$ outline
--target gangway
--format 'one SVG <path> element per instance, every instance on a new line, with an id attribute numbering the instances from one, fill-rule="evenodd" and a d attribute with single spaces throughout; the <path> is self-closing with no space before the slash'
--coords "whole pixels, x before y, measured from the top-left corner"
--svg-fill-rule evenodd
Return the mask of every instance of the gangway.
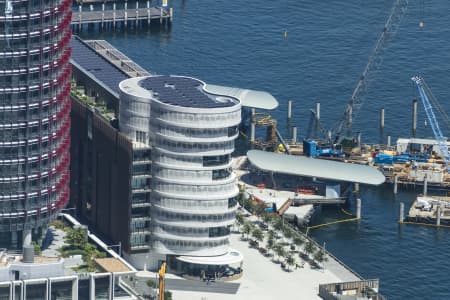
<path id="1" fill-rule="evenodd" d="M 438 142 L 439 148 L 445 164 L 448 173 L 450 173 L 450 168 L 449 164 L 450 158 L 449 150 L 447 146 L 447 140 L 443 135 L 433 109 L 430 99 L 435 103 L 437 102 L 430 89 L 426 84 L 424 80 L 419 76 L 415 76 L 411 78 L 416 84 L 418 88 L 419 92 L 427 117 L 429 121 L 436 140 Z M 448 118 L 446 121 L 448 122 Z"/>
<path id="2" fill-rule="evenodd" d="M 324 205 L 329 204 L 331 205 L 336 204 L 345 204 L 346 200 L 345 198 L 304 198 L 300 197 L 295 197 L 291 199 L 294 206 L 296 205 L 313 204 L 320 204 Z"/>

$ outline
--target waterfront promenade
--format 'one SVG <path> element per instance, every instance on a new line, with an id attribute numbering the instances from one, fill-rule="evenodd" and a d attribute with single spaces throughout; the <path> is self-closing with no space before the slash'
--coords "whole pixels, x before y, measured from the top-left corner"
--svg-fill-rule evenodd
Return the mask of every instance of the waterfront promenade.
<path id="1" fill-rule="evenodd" d="M 280 264 L 272 262 L 272 258 L 264 256 L 254 248 L 250 248 L 248 242 L 241 240 L 241 234 L 232 234 L 231 239 L 231 243 L 232 247 L 240 251 L 244 256 L 244 264 L 243 266 L 244 274 L 242 278 L 232 282 L 241 284 L 236 294 L 214 293 L 197 291 L 195 292 L 172 290 L 174 299 L 194 300 L 205 299 L 223 300 L 250 299 L 268 300 L 279 299 L 321 299 L 318 295 L 318 290 L 319 284 L 346 281 L 354 281 L 360 279 L 331 258 L 325 265 L 325 269 L 312 269 L 308 263 L 302 268 L 291 268 L 290 272 L 284 271 L 280 266 Z M 215 283 L 210 283 L 213 287 Z"/>

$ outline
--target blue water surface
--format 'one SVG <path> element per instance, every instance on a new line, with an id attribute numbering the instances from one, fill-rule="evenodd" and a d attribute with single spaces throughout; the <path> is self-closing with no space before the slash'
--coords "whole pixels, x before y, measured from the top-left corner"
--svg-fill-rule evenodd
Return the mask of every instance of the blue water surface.
<path id="1" fill-rule="evenodd" d="M 161 74 L 182 74 L 197 77 L 209 83 L 264 90 L 273 94 L 281 104 L 273 115 L 278 121 L 280 132 L 289 137 L 286 117 L 288 100 L 293 100 L 293 114 L 292 125 L 298 126 L 299 138 L 305 135 L 310 115 L 309 111 L 319 99 L 322 107 L 322 127 L 330 128 L 340 119 L 375 42 L 383 27 L 392 5 L 392 0 L 339 0 L 227 1 L 173 0 L 174 20 L 170 30 L 155 29 L 123 32 L 119 31 L 100 33 L 96 31 L 79 33 L 84 38 L 101 38 L 107 40 L 146 69 Z M 362 193 L 363 205 L 363 220 L 358 224 L 341 224 L 311 231 L 312 235 L 321 242 L 326 241 L 327 248 L 366 278 L 381 278 L 381 293 L 392 299 L 450 299 L 450 230 L 413 226 L 397 226 L 399 202 L 404 201 L 407 208 L 416 195 L 412 193 L 400 193 L 395 199 L 388 188 L 364 188 Z M 446 111 L 450 113 L 450 2 L 446 0 L 418 1 L 410 0 L 396 33 L 391 34 L 369 77 L 369 83 L 363 106 L 354 123 L 354 129 L 362 132 L 364 142 L 378 142 L 390 134 L 393 139 L 411 136 L 411 100 L 419 95 L 410 78 L 418 74 L 423 76 Z M 425 125 L 425 114 L 419 104 L 418 136 L 432 137 L 431 127 Z M 384 136 L 379 135 L 379 109 L 385 107 L 386 115 Z M 320 221 L 333 220 L 340 216 L 338 210 L 325 209 Z M 424 28 L 419 28 L 419 20 L 424 21 Z"/>

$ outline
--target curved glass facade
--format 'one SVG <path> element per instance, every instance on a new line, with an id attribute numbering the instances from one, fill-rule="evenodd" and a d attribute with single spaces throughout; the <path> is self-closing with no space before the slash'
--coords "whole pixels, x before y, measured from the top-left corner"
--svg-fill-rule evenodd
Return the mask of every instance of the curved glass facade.
<path id="1" fill-rule="evenodd" d="M 69 61 L 71 53 L 69 44 L 71 36 L 71 0 L 42 0 L 38 1 L 0 0 L 0 231 L 24 231 L 46 225 L 68 203 L 69 193 L 70 129 L 70 80 L 71 66 Z"/>
<path id="2" fill-rule="evenodd" d="M 237 206 L 236 198 L 238 191 L 235 175 L 231 171 L 231 154 L 234 150 L 234 141 L 238 135 L 237 127 L 241 120 L 241 105 L 238 100 L 229 98 L 225 104 L 216 101 L 223 96 L 209 94 L 203 91 L 201 82 L 187 77 L 171 77 L 167 76 L 125 80 L 121 84 L 121 95 L 120 128 L 136 141 L 152 145 L 151 194 L 151 247 L 159 253 L 164 254 L 206 256 L 222 255 L 228 252 L 230 228 L 235 219 L 235 213 Z M 135 140 L 140 136 L 139 132 L 143 132 L 144 140 Z M 196 90 L 191 90 L 193 84 Z M 201 96 L 204 101 L 200 103 Z"/>

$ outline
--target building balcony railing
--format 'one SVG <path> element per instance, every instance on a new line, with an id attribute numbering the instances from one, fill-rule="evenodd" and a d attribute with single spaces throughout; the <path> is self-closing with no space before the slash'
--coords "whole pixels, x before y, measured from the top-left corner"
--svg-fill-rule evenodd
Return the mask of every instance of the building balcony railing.
<path id="1" fill-rule="evenodd" d="M 152 206 L 151 205 L 151 203 L 147 202 L 132 202 L 132 208 L 148 207 Z"/>
<path id="2" fill-rule="evenodd" d="M 149 216 L 133 216 L 132 214 L 131 219 L 133 221 L 151 221 L 152 218 Z"/>
<path id="3" fill-rule="evenodd" d="M 131 247 L 130 245 L 131 250 L 139 250 L 150 249 L 150 245 L 146 244 L 135 245 L 131 244 Z"/>

